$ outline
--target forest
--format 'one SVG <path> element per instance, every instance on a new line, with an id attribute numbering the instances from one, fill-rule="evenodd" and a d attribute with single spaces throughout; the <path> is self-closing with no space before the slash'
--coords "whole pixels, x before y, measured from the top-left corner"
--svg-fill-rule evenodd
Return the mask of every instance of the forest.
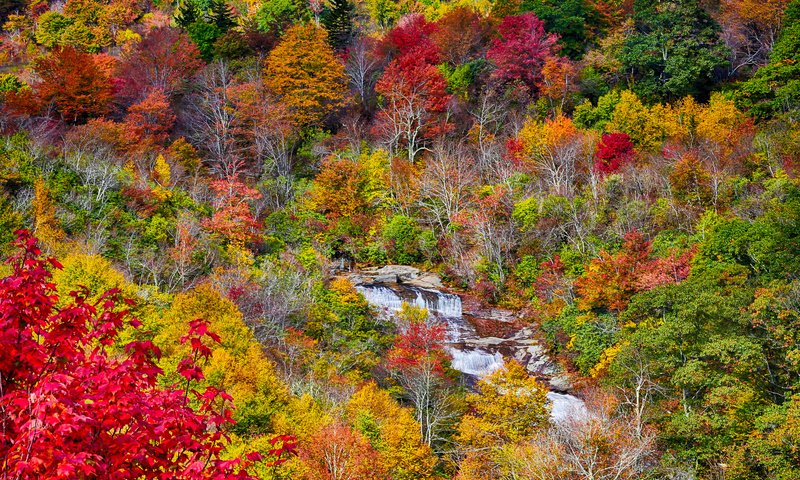
<path id="1" fill-rule="evenodd" d="M 0 0 L 0 341 L 0 479 L 529 480 L 798 480 L 800 471 L 800 0 Z"/>

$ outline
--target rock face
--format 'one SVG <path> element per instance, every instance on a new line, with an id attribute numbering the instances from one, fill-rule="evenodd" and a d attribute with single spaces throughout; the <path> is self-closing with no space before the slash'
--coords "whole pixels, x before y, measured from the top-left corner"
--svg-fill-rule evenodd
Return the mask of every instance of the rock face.
<path id="1" fill-rule="evenodd" d="M 349 275 L 351 282 L 356 285 L 365 284 L 400 284 L 427 289 L 442 289 L 444 287 L 439 277 L 435 273 L 426 272 L 414 267 L 402 265 L 387 265 L 382 267 L 370 267 Z"/>

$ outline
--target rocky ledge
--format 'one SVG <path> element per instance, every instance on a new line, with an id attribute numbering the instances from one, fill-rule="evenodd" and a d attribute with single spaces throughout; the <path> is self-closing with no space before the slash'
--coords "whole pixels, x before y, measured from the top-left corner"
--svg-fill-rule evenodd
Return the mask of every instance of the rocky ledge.
<path id="1" fill-rule="evenodd" d="M 402 265 L 387 265 L 380 267 L 370 267 L 351 273 L 348 277 L 353 285 L 374 284 L 401 284 L 426 289 L 443 289 L 444 287 L 438 275 L 430 272 L 423 271 L 415 267 Z"/>

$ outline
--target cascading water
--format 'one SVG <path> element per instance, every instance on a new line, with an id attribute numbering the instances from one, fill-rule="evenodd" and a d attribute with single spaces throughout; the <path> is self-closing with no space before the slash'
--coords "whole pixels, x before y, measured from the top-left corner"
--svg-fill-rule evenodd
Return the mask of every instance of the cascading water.
<path id="1" fill-rule="evenodd" d="M 430 314 L 446 324 L 449 344 L 446 348 L 452 359 L 451 364 L 452 368 L 472 377 L 479 378 L 502 368 L 504 364 L 504 354 L 522 361 L 532 373 L 544 373 L 536 369 L 551 362 L 543 355 L 543 349 L 532 339 L 519 334 L 511 338 L 481 337 L 474 326 L 463 315 L 461 298 L 456 295 L 445 293 L 435 290 L 399 284 L 394 288 L 379 284 L 356 285 L 356 288 L 369 303 L 378 308 L 385 314 L 391 316 L 402 308 L 403 303 L 427 309 Z M 551 405 L 551 417 L 555 422 L 586 414 L 586 408 L 583 401 L 571 395 L 551 391 L 547 394 Z"/>
<path id="2" fill-rule="evenodd" d="M 460 318 L 462 314 L 462 304 L 459 296 L 415 287 L 404 287 L 404 293 L 409 293 L 408 298 L 403 298 L 394 290 L 382 285 L 360 285 L 355 288 L 363 295 L 368 302 L 391 313 L 400 310 L 404 301 L 414 306 L 427 309 L 431 314 L 445 318 Z"/>

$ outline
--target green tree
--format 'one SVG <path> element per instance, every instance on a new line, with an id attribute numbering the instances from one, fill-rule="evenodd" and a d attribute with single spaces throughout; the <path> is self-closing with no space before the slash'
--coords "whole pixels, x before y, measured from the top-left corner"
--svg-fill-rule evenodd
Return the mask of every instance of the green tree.
<path id="1" fill-rule="evenodd" d="M 559 43 L 562 47 L 562 53 L 573 59 L 579 59 L 585 51 L 588 43 L 603 26 L 603 21 L 599 13 L 591 2 L 584 0 L 524 0 L 521 5 L 521 11 L 526 12 L 530 11 L 535 13 L 537 17 L 544 21 L 547 31 L 559 34 Z"/>
<path id="2" fill-rule="evenodd" d="M 323 13 L 321 18 L 321 22 L 328 32 L 328 38 L 331 45 L 337 50 L 342 49 L 350 43 L 353 37 L 353 23 L 355 15 L 355 6 L 348 0 L 330 0 L 327 7 Z"/>
<path id="3" fill-rule="evenodd" d="M 797 120 L 800 109 L 800 0 L 795 0 L 788 7 L 784 17 L 784 27 L 773 49 L 769 64 L 756 71 L 752 78 L 739 85 L 735 97 L 737 105 L 760 119 L 766 119 L 777 114 L 787 114 L 791 120 Z"/>
<path id="4" fill-rule="evenodd" d="M 720 37 L 720 27 L 703 9 L 697 0 L 636 0 L 634 17 L 636 32 L 626 40 L 620 56 L 621 61 L 634 78 L 634 90 L 642 97 L 649 101 L 673 100 L 689 95 L 707 96 L 721 70 L 728 62 L 728 51 Z"/>

